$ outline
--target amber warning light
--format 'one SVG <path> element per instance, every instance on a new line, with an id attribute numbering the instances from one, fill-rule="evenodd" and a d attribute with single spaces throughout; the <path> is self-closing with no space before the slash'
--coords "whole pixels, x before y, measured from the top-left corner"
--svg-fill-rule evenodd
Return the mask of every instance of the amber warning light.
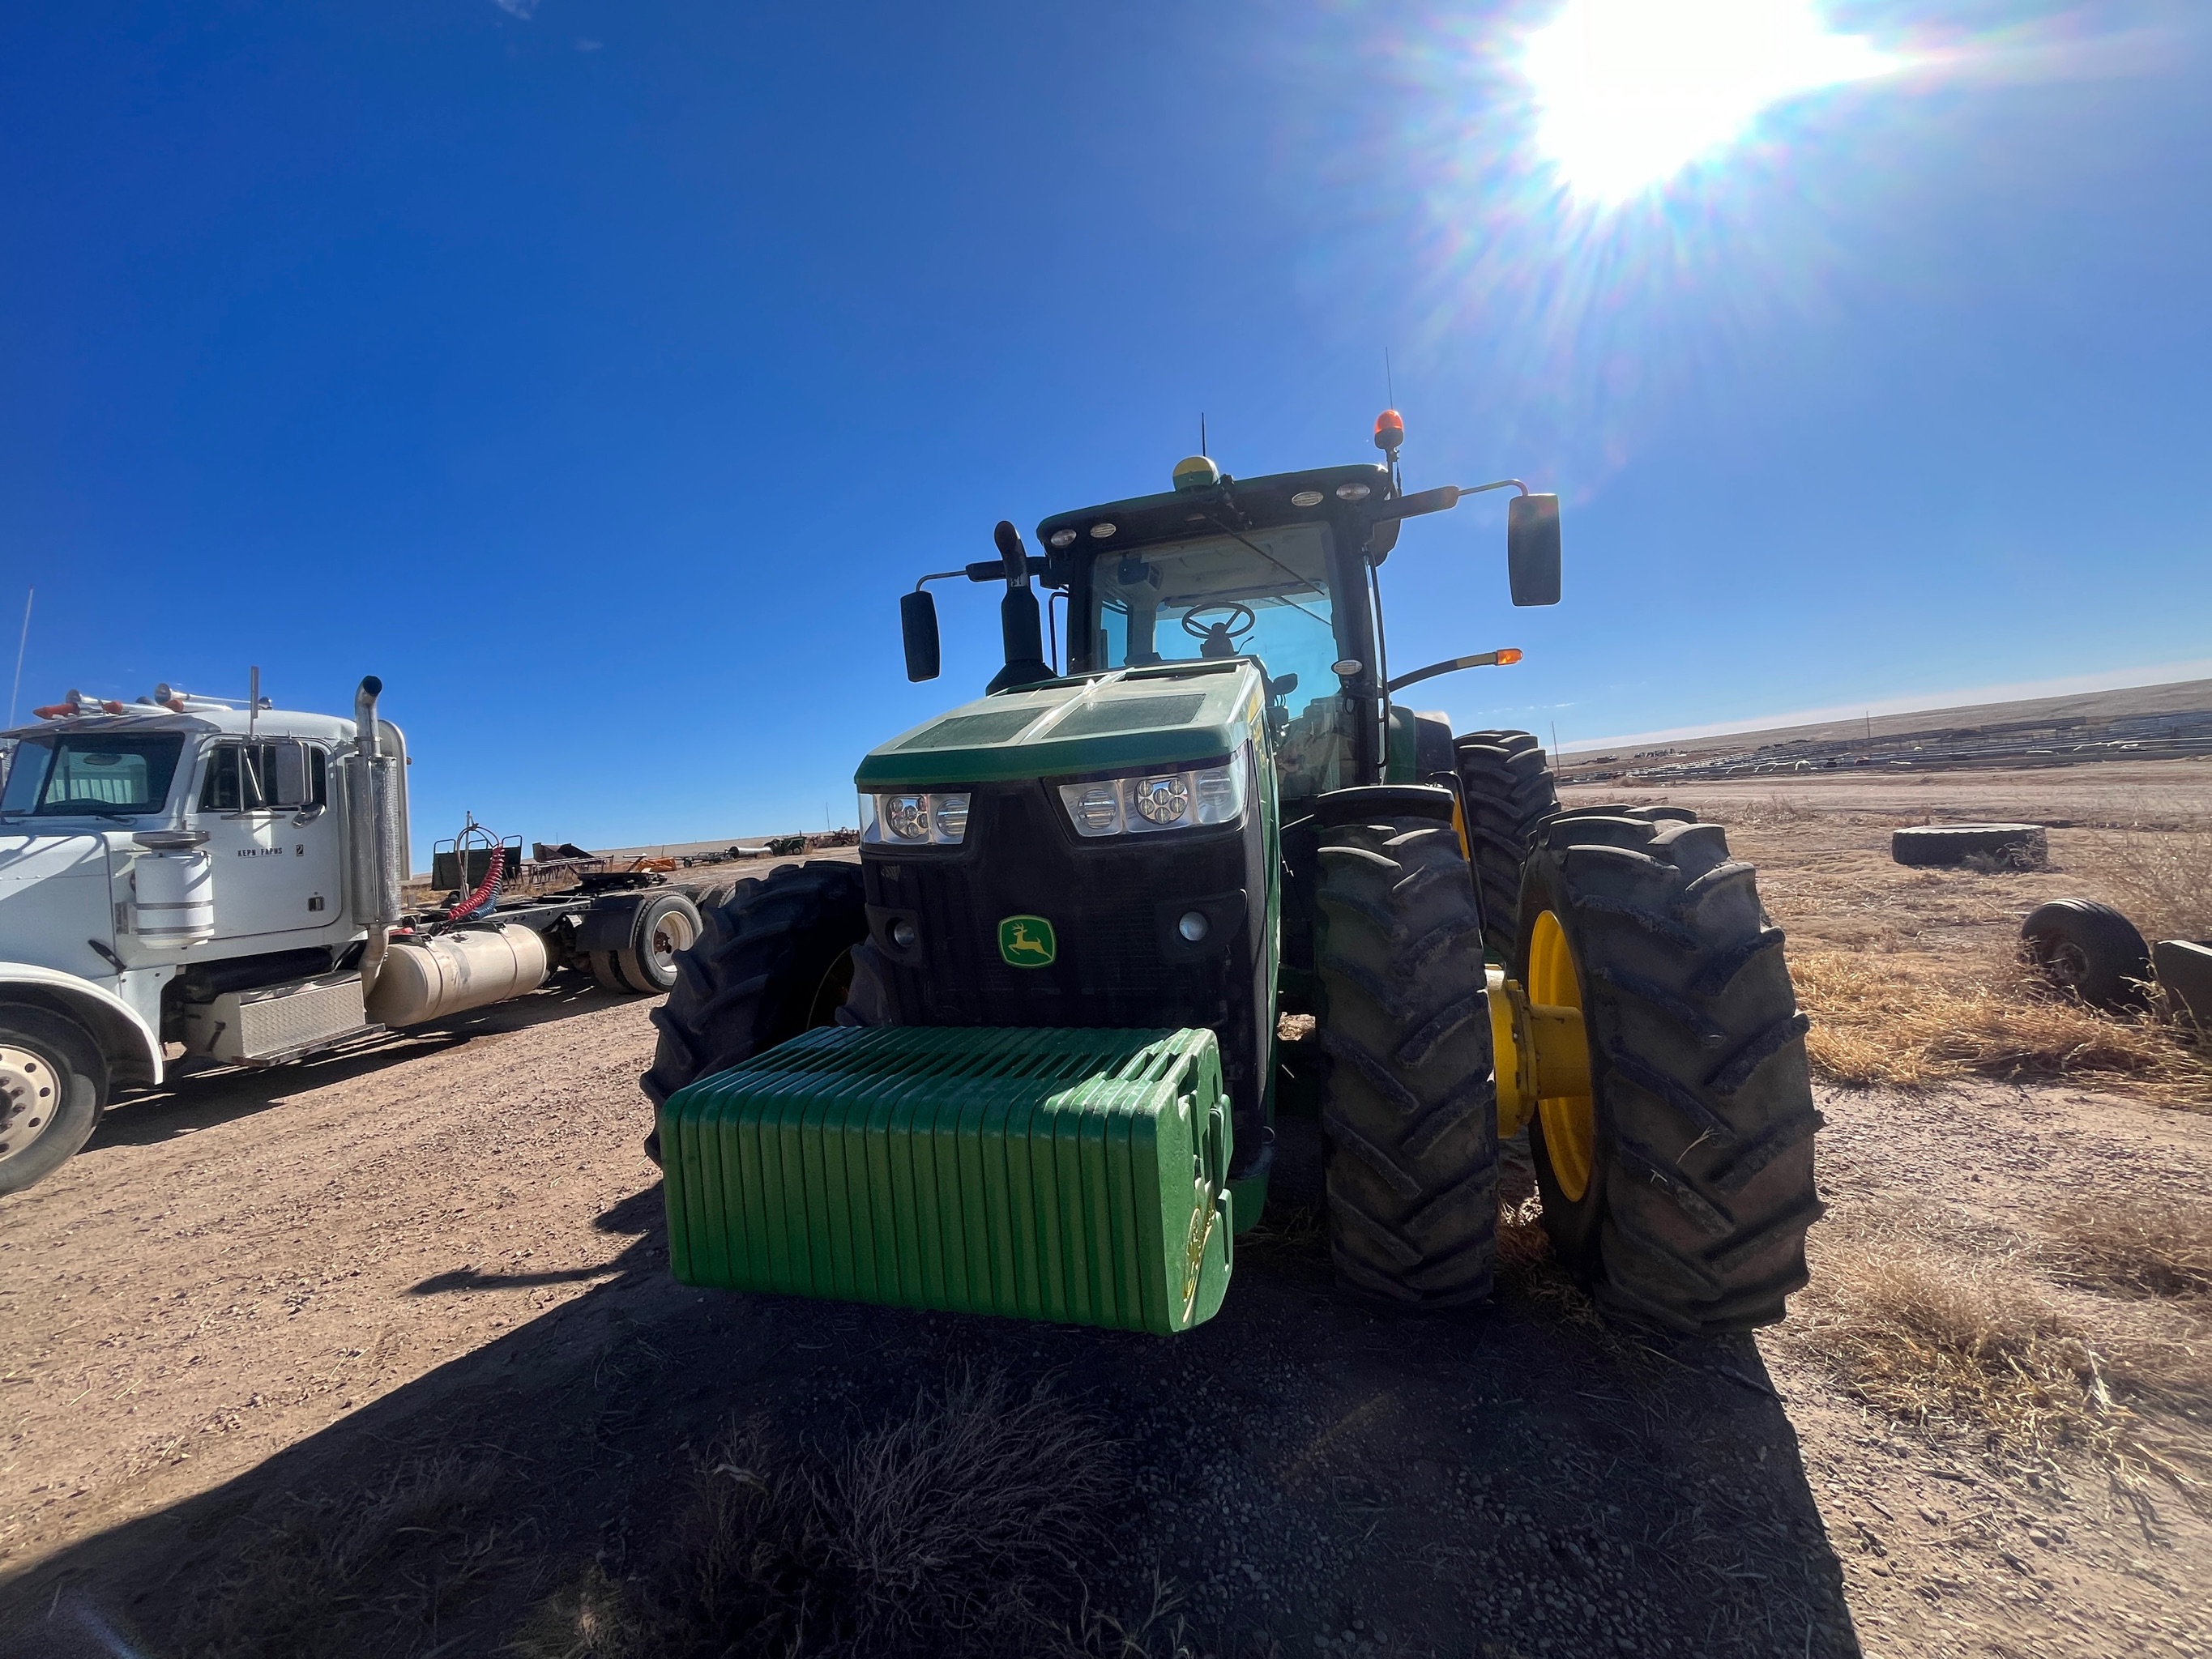
<path id="1" fill-rule="evenodd" d="M 1402 420 L 1397 410 L 1387 409 L 1378 416 L 1375 424 L 1374 441 L 1376 447 L 1387 453 L 1394 453 L 1403 445 L 1405 432 Z"/>

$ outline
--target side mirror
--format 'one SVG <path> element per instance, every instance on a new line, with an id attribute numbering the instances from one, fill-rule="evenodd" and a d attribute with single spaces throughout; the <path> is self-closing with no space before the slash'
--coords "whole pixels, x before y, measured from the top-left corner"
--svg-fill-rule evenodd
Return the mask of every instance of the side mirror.
<path id="1" fill-rule="evenodd" d="M 1529 494 L 1516 496 L 1509 503 L 1508 557 L 1511 603 L 1516 606 L 1551 605 L 1559 602 L 1561 587 L 1561 546 L 1558 495 Z"/>
<path id="2" fill-rule="evenodd" d="M 900 601 L 901 618 L 908 678 L 914 683 L 936 678 L 940 672 L 940 646 L 938 620 L 933 598 L 926 589 L 903 594 Z"/>

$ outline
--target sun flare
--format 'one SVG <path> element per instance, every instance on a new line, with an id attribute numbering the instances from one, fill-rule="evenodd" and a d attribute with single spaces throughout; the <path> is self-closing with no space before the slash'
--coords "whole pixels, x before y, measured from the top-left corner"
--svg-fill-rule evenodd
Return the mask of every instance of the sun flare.
<path id="1" fill-rule="evenodd" d="M 1522 64 L 1540 106 L 1539 143 L 1573 193 L 1601 203 L 1620 203 L 1673 176 L 1690 163 L 1736 139 L 1767 107 L 1819 89 L 1887 73 L 1899 65 L 1863 38 L 1829 33 L 1812 0 L 1568 0 L 1558 16 L 1529 40 Z"/>

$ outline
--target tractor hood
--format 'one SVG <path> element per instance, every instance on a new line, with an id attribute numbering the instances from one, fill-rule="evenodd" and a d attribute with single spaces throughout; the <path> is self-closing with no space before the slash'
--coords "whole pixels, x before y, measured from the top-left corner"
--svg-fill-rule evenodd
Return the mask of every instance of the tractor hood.
<path id="1" fill-rule="evenodd" d="M 1232 753 L 1253 736 L 1261 720 L 1263 696 L 1261 672 L 1249 659 L 1176 663 L 1061 680 L 979 699 L 902 734 L 869 753 L 854 776 L 857 789 L 866 792 L 1090 775 L 1151 766 L 1201 763 Z"/>

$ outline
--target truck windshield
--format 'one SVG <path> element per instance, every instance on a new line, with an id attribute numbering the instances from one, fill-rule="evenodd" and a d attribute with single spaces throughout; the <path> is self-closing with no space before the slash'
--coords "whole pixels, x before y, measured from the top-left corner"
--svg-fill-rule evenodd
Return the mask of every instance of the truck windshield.
<path id="1" fill-rule="evenodd" d="M 1091 572 L 1092 637 L 1098 644 L 1097 666 L 1108 669 L 1236 655 L 1256 657 L 1273 681 L 1295 673 L 1297 683 L 1279 695 L 1290 726 L 1279 750 L 1285 796 L 1301 797 L 1338 787 L 1349 774 L 1350 738 L 1331 665 L 1340 658 L 1327 574 L 1328 529 L 1321 525 L 1299 525 L 1232 535 L 1218 534 L 1097 557 Z"/>
<path id="2" fill-rule="evenodd" d="M 184 738 L 178 733 L 131 735 L 84 733 L 21 740 L 10 761 L 0 803 L 0 817 L 38 816 L 142 815 L 159 811 L 165 803 L 180 756 Z"/>

